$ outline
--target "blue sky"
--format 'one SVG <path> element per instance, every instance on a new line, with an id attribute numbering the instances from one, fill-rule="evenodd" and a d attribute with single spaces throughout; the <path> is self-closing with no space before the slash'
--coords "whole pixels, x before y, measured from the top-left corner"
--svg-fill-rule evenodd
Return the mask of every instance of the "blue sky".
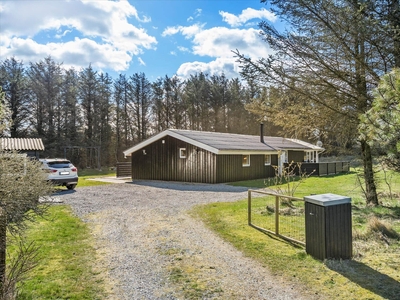
<path id="1" fill-rule="evenodd" d="M 123 1 L 91 0 L 0 0 L 0 60 L 13 57 L 26 63 L 39 61 L 49 55 L 57 62 L 62 62 L 65 68 L 73 67 L 78 70 L 91 64 L 94 69 L 108 73 L 113 77 L 120 73 L 130 75 L 136 72 L 144 72 L 152 82 L 158 77 L 178 75 L 183 78 L 200 71 L 210 74 L 219 74 L 223 72 L 229 77 L 238 77 L 239 68 L 231 51 L 235 49 L 253 58 L 264 57 L 272 52 L 258 35 L 258 23 L 262 20 L 278 24 L 277 18 L 258 0 L 136 0 Z"/>

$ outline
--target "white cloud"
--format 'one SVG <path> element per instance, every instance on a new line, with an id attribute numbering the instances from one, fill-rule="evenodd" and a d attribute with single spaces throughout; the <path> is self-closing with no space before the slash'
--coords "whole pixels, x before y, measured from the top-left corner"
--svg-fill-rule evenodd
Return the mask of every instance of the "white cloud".
<path id="1" fill-rule="evenodd" d="M 146 64 L 142 59 L 141 57 L 136 58 L 138 59 L 139 64 L 145 66 Z"/>
<path id="2" fill-rule="evenodd" d="M 176 73 L 179 77 L 183 78 L 187 78 L 191 75 L 201 72 L 212 75 L 215 74 L 221 75 L 223 72 L 227 78 L 238 77 L 239 67 L 234 58 L 222 57 L 207 63 L 198 61 L 185 63 L 180 66 Z"/>
<path id="3" fill-rule="evenodd" d="M 248 8 L 243 10 L 241 14 L 237 16 L 233 14 L 227 12 L 221 11 L 218 13 L 222 16 L 223 20 L 231 26 L 234 27 L 240 26 L 244 24 L 249 20 L 254 19 L 266 19 L 272 22 L 276 21 L 277 17 L 271 12 L 265 9 L 266 8 L 261 8 L 260 10 L 256 10 L 252 8 Z"/>
<path id="4" fill-rule="evenodd" d="M 6 57 L 14 56 L 26 62 L 32 61 L 33 62 L 38 61 L 49 55 L 58 62 L 62 62 L 65 67 L 74 67 L 78 69 L 82 67 L 86 67 L 91 63 L 93 67 L 101 69 L 110 68 L 119 71 L 126 70 L 131 58 L 125 51 L 121 51 L 108 44 L 99 44 L 92 40 L 86 38 L 82 39 L 77 38 L 72 41 L 64 43 L 47 43 L 46 45 L 40 44 L 31 39 L 12 38 L 9 43 L 11 47 L 1 47 L 0 52 Z"/>
<path id="5" fill-rule="evenodd" d="M 163 31 L 162 36 L 164 37 L 177 34 L 177 33 L 181 33 L 185 38 L 190 38 L 194 36 L 198 33 L 202 31 L 202 29 L 204 26 L 204 24 L 193 24 L 195 25 L 187 26 L 176 26 L 168 27 Z"/>
<path id="6" fill-rule="evenodd" d="M 271 51 L 259 36 L 258 30 L 252 28 L 242 29 L 232 29 L 224 27 L 213 27 L 213 28 L 202 30 L 193 36 L 191 40 L 192 44 L 192 53 L 204 57 L 206 61 L 208 57 L 213 59 L 208 62 L 201 62 L 197 61 L 184 63 L 178 69 L 177 74 L 183 78 L 197 72 L 203 72 L 211 74 L 221 74 L 223 71 L 227 77 L 238 77 L 239 69 L 239 65 L 232 51 L 237 50 L 252 58 L 257 59 L 261 57 L 265 57 L 269 55 Z"/>
<path id="7" fill-rule="evenodd" d="M 267 56 L 270 52 L 260 37 L 258 30 L 252 28 L 246 29 L 231 29 L 223 27 L 215 27 L 210 29 L 204 30 L 196 35 L 193 40 L 193 53 L 201 56 L 220 57 L 229 57 L 233 55 L 231 51 L 237 49 L 244 53 L 246 53 L 251 57 L 255 58 Z"/>
<path id="8" fill-rule="evenodd" d="M 62 30 L 58 30 L 59 33 L 60 31 L 60 34 L 56 34 L 55 37 L 56 38 L 60 39 L 68 34 L 72 32 L 72 30 L 64 30 L 62 33 Z"/>
<path id="9" fill-rule="evenodd" d="M 196 18 L 200 17 L 202 13 L 202 9 L 199 8 L 195 10 L 195 16 Z"/>
<path id="10" fill-rule="evenodd" d="M 179 51 L 184 52 L 190 52 L 190 49 L 186 48 L 188 47 L 179 46 L 177 47 Z"/>
<path id="11" fill-rule="evenodd" d="M 144 49 L 153 49 L 157 43 L 155 37 L 148 35 L 144 29 L 137 27 L 127 21 L 132 17 L 139 22 L 149 22 L 150 18 L 138 15 L 137 10 L 126 1 L 82 1 L 14 1 L 6 2 L 2 7 L 0 22 L 0 27 L 2 32 L 0 59 L 11 56 L 30 61 L 35 57 L 43 58 L 49 54 L 56 59 L 63 58 L 64 64 L 80 66 L 78 62 L 86 63 L 91 62 L 93 66 L 97 65 L 119 71 L 127 69 L 133 55 L 141 54 Z M 52 42 L 40 43 L 40 36 L 44 34 L 54 39 L 62 38 L 70 41 L 57 43 Z M 78 33 L 79 38 L 72 39 L 67 36 L 73 30 Z M 30 52 L 30 56 L 25 54 Z"/>
<path id="12" fill-rule="evenodd" d="M 194 15 L 187 18 L 187 21 L 190 22 L 194 20 L 196 18 L 200 17 L 202 13 L 202 9 L 199 8 L 195 10 Z"/>

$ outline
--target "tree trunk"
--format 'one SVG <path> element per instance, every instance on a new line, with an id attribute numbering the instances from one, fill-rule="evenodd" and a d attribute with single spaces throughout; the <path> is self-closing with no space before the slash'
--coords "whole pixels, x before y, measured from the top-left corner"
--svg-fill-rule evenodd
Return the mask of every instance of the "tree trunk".
<path id="1" fill-rule="evenodd" d="M 361 143 L 361 149 L 363 161 L 364 171 L 365 187 L 365 191 L 366 201 L 367 205 L 372 205 L 374 206 L 379 205 L 378 199 L 375 182 L 374 178 L 373 165 L 371 150 L 370 146 L 369 145 L 366 141 L 362 140 Z"/>

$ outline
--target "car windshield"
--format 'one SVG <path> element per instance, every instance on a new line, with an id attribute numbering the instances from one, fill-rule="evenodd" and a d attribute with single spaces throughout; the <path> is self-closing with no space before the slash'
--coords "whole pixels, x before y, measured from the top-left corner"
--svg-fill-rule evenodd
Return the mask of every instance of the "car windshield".
<path id="1" fill-rule="evenodd" d="M 47 163 L 49 167 L 54 168 L 69 168 L 71 165 L 69 161 L 59 161 L 55 162 L 49 162 Z"/>

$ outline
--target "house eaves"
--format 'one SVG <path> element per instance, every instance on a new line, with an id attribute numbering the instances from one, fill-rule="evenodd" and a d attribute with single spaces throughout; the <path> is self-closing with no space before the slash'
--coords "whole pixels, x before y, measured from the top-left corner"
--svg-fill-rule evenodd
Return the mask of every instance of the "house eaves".
<path id="1" fill-rule="evenodd" d="M 168 135 L 168 131 L 164 131 L 152 137 L 132 147 L 127 149 L 128 150 L 123 151 L 124 157 L 131 156 L 131 154 L 141 149 L 158 140 Z"/>
<path id="2" fill-rule="evenodd" d="M 301 145 L 307 150 L 323 151 L 326 149 L 324 148 L 316 145 L 310 144 L 312 143 L 305 142 L 301 140 L 295 139 L 287 139 L 293 142 Z"/>
<path id="3" fill-rule="evenodd" d="M 171 130 L 166 130 L 162 132 L 161 132 L 150 138 L 124 151 L 123 152 L 123 153 L 125 157 L 129 156 L 133 153 L 140 150 L 153 143 L 167 136 L 170 136 L 191 144 L 209 151 L 213 153 L 217 153 L 218 149 L 213 148 L 198 142 L 192 139 L 182 136 Z"/>

